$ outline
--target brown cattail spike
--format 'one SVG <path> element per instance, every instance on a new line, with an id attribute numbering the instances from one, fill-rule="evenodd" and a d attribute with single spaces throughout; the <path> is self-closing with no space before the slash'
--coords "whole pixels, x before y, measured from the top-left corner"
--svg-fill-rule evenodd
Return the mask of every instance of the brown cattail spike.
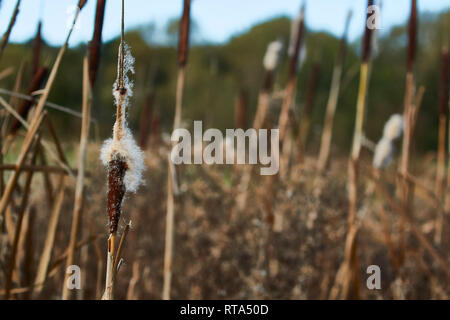
<path id="1" fill-rule="evenodd" d="M 100 60 L 101 50 L 102 37 L 102 33 L 104 18 L 106 0 L 97 0 L 96 14 L 95 21 L 94 31 L 92 41 L 90 42 L 89 63 L 89 79 L 92 88 L 95 82 Z"/>
<path id="2" fill-rule="evenodd" d="M 191 0 L 184 0 L 184 7 L 182 17 L 180 24 L 179 38 L 178 53 L 178 62 L 181 67 L 185 66 L 187 62 L 188 56 L 189 44 L 190 22 L 190 10 Z"/>
<path id="3" fill-rule="evenodd" d="M 87 0 L 79 0 L 78 5 L 78 7 L 80 10 L 83 9 L 83 8 L 87 2 Z"/>
<path id="4" fill-rule="evenodd" d="M 27 94 L 30 95 L 35 91 L 40 89 L 43 83 L 48 71 L 46 67 L 40 67 L 35 74 L 33 78 Z M 27 118 L 28 113 L 32 106 L 34 101 L 24 100 L 18 109 L 18 113 L 20 114 L 22 118 Z M 21 126 L 21 123 L 16 119 L 14 119 L 11 125 L 9 136 L 14 136 L 18 130 Z"/>
<path id="5" fill-rule="evenodd" d="M 290 62 L 289 74 L 289 78 L 293 78 L 295 75 L 297 68 L 298 60 L 301 47 L 303 40 L 305 27 L 304 22 L 305 6 L 303 5 L 301 9 L 300 15 L 299 20 L 300 18 L 299 26 L 298 24 L 297 38 L 295 39 L 295 43 L 294 52 Z"/>
<path id="6" fill-rule="evenodd" d="M 367 16 L 365 22 L 366 26 L 365 28 L 365 32 L 363 40 L 362 61 L 363 63 L 367 63 L 371 57 L 373 30 L 368 26 L 368 22 L 370 18 L 369 8 L 373 6 L 374 2 L 373 0 L 368 0 L 367 12 Z"/>
<path id="7" fill-rule="evenodd" d="M 416 51 L 416 47 L 417 27 L 417 7 L 416 0 L 412 0 L 411 3 L 411 12 L 409 22 L 409 39 L 408 48 L 407 71 L 412 73 L 414 64 Z"/>
<path id="8" fill-rule="evenodd" d="M 33 47 L 32 66 L 31 75 L 34 76 L 38 70 L 40 61 L 41 48 L 42 42 L 41 34 L 42 22 L 39 22 L 35 38 L 33 42 Z"/>
<path id="9" fill-rule="evenodd" d="M 449 78 L 448 74 L 449 70 L 449 57 L 448 48 L 444 48 L 442 52 L 441 73 L 440 89 L 439 100 L 439 112 L 442 114 L 448 114 L 449 92 Z"/>
<path id="10" fill-rule="evenodd" d="M 116 233 L 121 213 L 121 208 L 126 189 L 124 182 L 124 178 L 126 171 L 128 168 L 127 163 L 118 154 L 114 154 L 113 159 L 109 162 L 108 177 L 108 196 L 107 194 L 108 202 L 109 230 L 110 233 Z"/>

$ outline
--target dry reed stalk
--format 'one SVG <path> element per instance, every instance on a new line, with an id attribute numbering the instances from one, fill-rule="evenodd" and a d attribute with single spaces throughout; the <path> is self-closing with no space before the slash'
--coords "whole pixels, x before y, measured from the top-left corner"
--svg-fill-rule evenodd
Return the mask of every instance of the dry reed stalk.
<path id="1" fill-rule="evenodd" d="M 359 265 L 357 255 L 357 237 L 352 235 L 350 231 L 354 229 L 357 222 L 356 219 L 357 208 L 359 161 L 363 135 L 363 129 L 366 104 L 366 100 L 368 92 L 369 70 L 369 66 L 371 58 L 372 50 L 371 46 L 372 42 L 373 32 L 365 22 L 365 32 L 362 45 L 362 52 L 359 88 L 357 100 L 355 126 L 351 153 L 348 166 L 348 198 L 349 202 L 348 225 L 348 230 L 346 243 L 348 244 L 352 236 L 352 243 L 348 245 L 353 249 L 347 252 L 342 266 L 344 271 L 343 272 L 346 276 L 342 278 L 342 282 L 338 283 L 342 288 L 341 297 L 345 299 L 354 298 L 359 299 Z M 368 0 L 367 8 L 373 5 L 373 0 Z M 370 15 L 367 9 L 366 21 L 368 21 Z"/>
<path id="2" fill-rule="evenodd" d="M 52 174 L 56 173 L 60 174 L 67 175 L 67 172 L 62 168 L 57 166 L 43 165 L 26 165 L 22 166 L 21 171 L 25 172 L 28 171 L 41 172 L 47 174 Z M 0 165 L 0 171 L 16 171 L 18 167 L 14 164 L 2 164 L 4 165 Z M 72 170 L 75 174 L 79 171 L 74 169 Z"/>
<path id="3" fill-rule="evenodd" d="M 96 12 L 94 26 L 94 30 L 93 37 L 89 45 L 89 77 L 91 88 L 94 88 L 96 78 L 100 62 L 101 51 L 102 39 L 102 34 L 104 18 L 106 0 L 97 0 Z"/>
<path id="4" fill-rule="evenodd" d="M 127 300 L 137 300 L 138 298 L 137 294 L 136 293 L 136 286 L 140 279 L 140 267 L 139 262 L 135 261 L 133 264 L 132 272 L 132 276 L 130 280 L 127 292 Z"/>
<path id="5" fill-rule="evenodd" d="M 83 63 L 83 97 L 82 110 L 83 116 L 80 141 L 80 148 L 78 162 L 78 172 L 75 193 L 75 198 L 71 234 L 70 232 L 69 252 L 66 264 L 66 268 L 74 264 L 75 255 L 74 254 L 79 230 L 83 207 L 84 184 L 85 176 L 85 169 L 88 139 L 89 135 L 91 109 L 92 103 L 91 84 L 89 80 L 89 69 L 87 56 L 85 57 Z M 63 284 L 62 299 L 65 300 L 70 299 L 70 290 L 66 283 L 68 276 L 66 272 L 66 278 Z"/>
<path id="6" fill-rule="evenodd" d="M 70 115 L 80 118 L 82 118 L 82 114 L 71 109 L 51 102 L 47 102 L 46 101 L 45 106 L 46 107 L 63 112 Z M 35 100 L 35 96 L 36 92 L 33 92 L 33 96 L 14 92 L 6 89 L 0 88 L 0 94 L 4 94 L 9 96 L 13 96 L 24 100 L 33 101 Z M 91 120 L 93 123 L 97 123 L 96 119 L 92 118 Z"/>
<path id="7" fill-rule="evenodd" d="M 0 72 L 0 80 L 2 80 L 6 78 L 12 74 L 14 73 L 14 67 L 10 66 L 12 67 L 8 67 L 1 71 Z"/>
<path id="8" fill-rule="evenodd" d="M 409 22 L 407 62 L 406 87 L 405 91 L 404 112 L 404 117 L 405 125 L 403 138 L 401 162 L 400 167 L 400 172 L 404 177 L 409 171 L 409 162 L 412 136 L 413 134 L 412 126 L 413 104 L 415 89 L 414 70 L 416 50 L 417 24 L 417 5 L 416 0 L 411 0 L 411 12 Z M 405 214 L 400 216 L 399 235 L 399 257 L 401 263 L 403 263 L 405 247 L 405 216 L 411 214 L 412 208 L 413 195 L 411 191 L 411 186 L 405 179 L 399 184 L 403 207 Z"/>
<path id="9" fill-rule="evenodd" d="M 38 69 L 38 70 L 34 75 L 29 88 L 26 95 L 31 95 L 35 91 L 41 88 L 41 86 L 47 74 L 47 69 L 43 67 Z M 24 100 L 18 109 L 18 112 L 22 118 L 26 119 L 29 112 L 34 102 L 33 100 Z M 21 126 L 19 119 L 14 119 L 10 127 L 8 137 L 9 140 L 12 140 Z"/>
<path id="10" fill-rule="evenodd" d="M 2 57 L 6 46 L 7 46 L 9 39 L 9 37 L 16 21 L 16 19 L 19 13 L 19 9 L 21 1 L 22 0 L 18 0 L 17 2 L 11 18 L 7 29 L 2 38 L 0 42 L 0 61 Z"/>
<path id="11" fill-rule="evenodd" d="M 49 268 L 56 235 L 56 232 L 62 205 L 64 199 L 65 191 L 65 187 L 66 179 L 64 175 L 61 175 L 58 182 L 57 187 L 58 192 L 56 196 L 56 200 L 54 201 L 49 220 L 44 245 L 36 273 L 33 290 L 33 295 L 39 295 L 43 288 L 43 283 L 45 283 L 48 273 Z"/>
<path id="12" fill-rule="evenodd" d="M 60 49 L 49 76 L 46 84 L 43 90 L 32 119 L 30 121 L 30 126 L 39 119 L 42 112 L 47 101 L 49 95 L 52 88 L 60 65 L 63 57 L 67 49 L 69 41 L 74 29 L 80 13 L 87 0 L 79 0 L 76 13 L 73 20 L 71 27 L 69 30 L 64 43 Z M 30 134 L 28 131 L 28 135 Z"/>
<path id="13" fill-rule="evenodd" d="M 175 217 L 175 196 L 178 192 L 178 188 L 176 174 L 176 170 L 170 166 L 172 165 L 169 153 L 168 158 L 168 193 L 167 198 L 166 221 L 165 240 L 164 263 L 163 289 L 162 296 L 162 300 L 170 300 L 171 283 L 172 273 L 172 264 L 174 247 Z M 185 78 L 185 68 L 188 60 L 189 44 L 190 22 L 190 12 L 191 0 L 184 0 L 183 12 L 180 25 L 178 51 L 178 73 L 176 93 L 176 103 L 173 128 L 174 130 L 179 128 L 181 123 L 184 86 Z"/>
<path id="14" fill-rule="evenodd" d="M 8 129 L 10 121 L 10 114 L 6 113 L 3 118 L 4 118 L 1 129 L 1 135 L 5 141 L 4 145 L 2 146 L 1 151 L 4 155 L 7 152 L 12 142 L 10 139 L 6 139 Z M 25 73 L 26 64 L 24 60 L 22 60 L 16 78 L 14 87 L 12 92 L 20 92 L 22 89 L 24 73 Z M 9 103 L 15 111 L 18 107 L 18 100 L 16 96 L 10 95 Z"/>
<path id="15" fill-rule="evenodd" d="M 31 171 L 26 173 L 24 189 L 22 194 L 22 198 L 18 213 L 15 227 L 14 238 L 13 242 L 11 246 L 11 252 L 9 260 L 5 283 L 5 288 L 4 299 L 7 300 L 10 298 L 10 292 L 12 284 L 13 273 L 16 266 L 19 241 L 21 234 L 23 223 L 24 214 L 27 207 L 30 192 L 31 184 L 34 173 L 35 172 Z M 35 145 L 33 153 L 31 156 L 31 164 L 35 163 L 39 149 L 39 136 L 35 140 Z"/>
<path id="16" fill-rule="evenodd" d="M 40 116 L 30 125 L 28 133 L 23 143 L 20 153 L 16 162 L 16 170 L 11 176 L 6 186 L 0 202 L 0 216 L 4 216 L 5 211 L 7 208 L 12 195 L 12 193 L 16 186 L 22 167 L 25 163 L 26 158 L 42 122 L 46 113 L 45 111 L 40 114 Z"/>
<path id="17" fill-rule="evenodd" d="M 327 106 L 321 140 L 318 162 L 318 169 L 319 173 L 323 172 L 327 166 L 329 158 L 335 114 L 338 103 L 342 78 L 342 73 L 345 62 L 345 56 L 347 45 L 347 37 L 352 15 L 351 10 L 348 14 L 343 35 L 341 39 L 339 52 L 335 66 L 333 70 L 331 85 Z"/>
<path id="18" fill-rule="evenodd" d="M 441 61 L 441 77 L 440 81 L 439 108 L 439 124 L 438 147 L 437 176 L 436 174 L 436 194 L 440 201 L 444 202 L 444 190 L 446 190 L 446 165 L 445 167 L 446 159 L 446 133 L 447 125 L 449 93 L 448 78 L 448 49 L 443 47 Z M 436 218 L 435 227 L 435 244 L 441 244 L 442 233 L 444 222 L 444 217 L 445 213 L 440 209 Z"/>

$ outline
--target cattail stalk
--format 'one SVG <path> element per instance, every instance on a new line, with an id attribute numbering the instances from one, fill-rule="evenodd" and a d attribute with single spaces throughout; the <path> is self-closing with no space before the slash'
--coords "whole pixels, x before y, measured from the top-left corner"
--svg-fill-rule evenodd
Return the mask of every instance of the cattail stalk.
<path id="1" fill-rule="evenodd" d="M 351 10 L 347 17 L 344 33 L 341 40 L 340 47 L 335 67 L 334 67 L 329 97 L 326 110 L 324 127 L 322 133 L 318 162 L 318 168 L 320 174 L 325 169 L 328 163 L 332 138 L 334 119 L 339 97 L 342 78 L 342 73 L 345 60 L 345 56 L 347 45 L 347 37 L 352 14 Z"/>
<path id="2" fill-rule="evenodd" d="M 164 273 L 162 299 L 166 300 L 170 300 L 171 283 L 172 275 L 172 265 L 174 245 L 174 238 L 175 228 L 174 224 L 175 216 L 175 198 L 178 188 L 175 169 L 171 167 L 170 154 L 168 158 L 169 163 L 168 178 L 168 188 L 165 237 L 164 266 Z M 174 130 L 180 127 L 182 110 L 185 75 L 185 69 L 188 59 L 190 24 L 190 12 L 191 0 L 184 0 L 184 4 L 182 17 L 180 25 L 178 51 L 178 66 L 179 64 L 176 93 L 176 104 L 173 128 Z"/>
<path id="3" fill-rule="evenodd" d="M 68 257 L 66 263 L 66 268 L 74 264 L 75 256 L 75 248 L 79 231 L 83 206 L 83 198 L 85 174 L 85 166 L 90 125 L 90 121 L 92 101 L 91 88 L 89 80 L 88 60 L 85 56 L 83 63 L 83 95 L 82 112 L 83 114 L 80 143 L 80 148 L 78 162 L 78 172 L 75 193 L 75 199 L 71 233 L 70 236 L 70 240 L 68 248 Z M 66 272 L 66 278 L 63 284 L 62 299 L 65 300 L 70 299 L 70 290 L 66 283 L 68 276 Z"/>
<path id="4" fill-rule="evenodd" d="M 400 167 L 400 173 L 405 177 L 409 172 L 409 163 L 412 135 L 413 135 L 412 124 L 412 116 L 414 112 L 413 102 L 415 93 L 414 71 L 416 48 L 417 26 L 417 7 L 416 0 L 411 0 L 411 12 L 409 22 L 407 61 L 407 66 L 406 83 L 404 109 L 405 132 L 403 137 L 402 152 Z M 399 184 L 401 193 L 403 206 L 403 213 L 400 217 L 399 232 L 399 258 L 401 263 L 403 263 L 405 247 L 405 217 L 403 216 L 410 214 L 412 207 L 412 195 L 410 183 L 405 178 Z"/>
<path id="5" fill-rule="evenodd" d="M 21 1 L 22 0 L 18 0 L 17 2 L 11 18 L 7 29 L 2 38 L 0 42 L 0 61 L 2 57 L 5 49 L 8 43 L 10 35 L 16 21 L 17 17 L 19 13 L 19 9 Z"/>
<path id="6" fill-rule="evenodd" d="M 116 109 L 116 119 L 113 130 L 113 137 L 105 142 L 102 148 L 101 155 L 102 162 L 108 168 L 108 182 L 107 209 L 109 220 L 109 230 L 106 275 L 105 291 L 102 299 L 107 300 L 113 299 L 113 289 L 116 270 L 115 263 L 120 256 L 120 252 L 116 252 L 116 236 L 122 211 L 122 206 L 124 198 L 126 192 L 135 192 L 142 182 L 143 161 L 144 161 L 142 152 L 136 144 L 130 131 L 127 126 L 126 115 L 129 99 L 132 95 L 132 86 L 129 81 L 128 76 L 128 72 L 134 73 L 133 63 L 134 61 L 125 42 L 124 25 L 124 0 L 122 0 L 122 12 L 121 35 L 119 50 L 118 65 L 118 74 L 117 79 L 114 85 L 114 93 Z"/>
<path id="7" fill-rule="evenodd" d="M 297 35 L 294 46 L 293 54 L 290 61 L 288 82 L 284 93 L 284 97 L 279 117 L 279 121 L 278 125 L 279 131 L 280 151 L 282 152 L 283 143 L 286 132 L 289 119 L 289 112 L 292 102 L 295 88 L 297 84 L 297 67 L 301 45 L 302 45 L 305 31 L 304 17 L 305 13 L 305 6 L 303 5 L 300 12 Z M 273 209 L 276 196 L 276 186 L 280 176 L 276 174 L 268 177 L 268 182 L 269 188 L 268 195 L 265 199 L 265 205 L 267 213 L 267 222 L 272 225 L 274 221 L 274 214 Z M 281 216 L 277 217 L 281 219 Z"/>
<path id="8" fill-rule="evenodd" d="M 346 299 L 351 298 L 359 298 L 359 265 L 357 255 L 356 216 L 357 206 L 357 194 L 359 159 L 363 134 L 363 128 L 369 77 L 369 65 L 371 57 L 373 31 L 367 25 L 370 16 L 367 8 L 367 15 L 365 22 L 365 32 L 362 45 L 362 51 L 359 88 L 357 100 L 355 126 L 351 153 L 349 162 L 348 173 L 348 194 L 349 204 L 348 227 L 346 246 L 347 250 L 343 266 L 346 274 L 342 283 L 342 289 L 341 296 Z M 373 0 L 368 0 L 368 8 L 373 5 Z"/>
<path id="9" fill-rule="evenodd" d="M 439 124 L 438 147 L 437 175 L 436 180 L 436 195 L 441 202 L 443 202 L 444 191 L 446 188 L 446 168 L 445 164 L 446 160 L 446 135 L 448 111 L 449 108 L 448 103 L 449 99 L 448 70 L 449 65 L 448 62 L 448 49 L 444 48 L 442 51 L 440 88 L 439 101 Z M 442 230 L 444 222 L 444 214 L 443 210 L 439 210 L 435 225 L 435 243 L 440 244 L 442 236 Z"/>
<path id="10" fill-rule="evenodd" d="M 56 236 L 57 225 L 59 220 L 62 204 L 64 199 L 65 191 L 65 185 L 66 179 L 65 175 L 61 175 L 58 182 L 57 187 L 58 192 L 55 200 L 52 207 L 42 253 L 39 262 L 34 283 L 33 294 L 37 296 L 39 295 L 43 288 L 43 284 L 47 278 L 48 274 L 49 267 Z"/>
<path id="11" fill-rule="evenodd" d="M 280 58 L 280 54 L 283 47 L 282 43 L 278 42 L 273 42 L 269 44 L 264 60 L 265 74 L 263 84 L 258 97 L 258 103 L 252 127 L 257 131 L 261 128 L 266 118 L 270 103 L 270 95 L 272 90 L 275 74 Z M 246 165 L 243 170 L 239 185 L 239 192 L 236 200 L 238 211 L 241 212 L 245 209 L 247 203 L 248 189 L 250 183 L 253 167 L 252 165 Z M 270 53 L 269 50 L 275 50 Z"/>

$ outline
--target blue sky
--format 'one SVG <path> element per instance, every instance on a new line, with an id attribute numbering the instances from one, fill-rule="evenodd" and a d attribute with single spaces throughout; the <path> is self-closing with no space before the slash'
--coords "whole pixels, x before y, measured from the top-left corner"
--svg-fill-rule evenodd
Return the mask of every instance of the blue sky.
<path id="1" fill-rule="evenodd" d="M 281 15 L 292 17 L 298 13 L 302 0 L 193 0 L 192 7 L 192 15 L 198 25 L 202 38 L 209 41 L 218 42 L 224 42 L 234 35 L 244 32 L 254 25 Z M 22 0 L 21 10 L 11 36 L 12 42 L 21 42 L 29 39 L 34 35 L 39 18 L 44 19 L 43 36 L 50 44 L 55 45 L 62 43 L 66 34 L 65 30 L 77 0 Z M 364 10 L 367 0 L 307 0 L 307 10 L 306 15 L 307 25 L 314 30 L 324 30 L 337 35 L 341 35 L 346 14 L 349 9 L 353 9 L 354 13 L 350 31 L 351 41 L 361 35 L 364 22 Z M 127 29 L 152 23 L 162 28 L 168 19 L 180 16 L 182 0 L 126 0 L 126 23 Z M 395 25 L 405 23 L 409 14 L 410 0 L 383 0 L 382 5 L 382 27 L 386 30 Z M 89 40 L 92 34 L 96 0 L 88 0 L 87 6 L 82 13 L 79 26 L 74 33 L 70 44 L 75 45 Z M 104 30 L 104 40 L 110 40 L 118 35 L 120 23 L 120 0 L 107 0 Z M 439 12 L 445 10 L 450 10 L 450 0 L 418 0 L 419 11 Z M 16 0 L 3 0 L 0 9 L 0 35 L 5 31 L 14 7 Z"/>

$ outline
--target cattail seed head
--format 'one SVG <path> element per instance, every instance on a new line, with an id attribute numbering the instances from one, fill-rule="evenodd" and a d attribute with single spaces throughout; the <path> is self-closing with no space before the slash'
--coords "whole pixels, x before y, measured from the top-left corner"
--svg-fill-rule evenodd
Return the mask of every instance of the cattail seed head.
<path id="1" fill-rule="evenodd" d="M 368 9 L 372 6 L 373 6 L 374 2 L 373 0 L 368 0 L 367 12 L 367 16 L 365 22 L 365 32 L 363 40 L 362 55 L 362 61 L 363 63 L 367 63 L 370 59 L 371 55 L 371 49 L 372 44 L 373 30 L 368 26 L 367 22 L 370 18 L 370 14 Z"/>
<path id="2" fill-rule="evenodd" d="M 442 52 L 441 65 L 441 75 L 439 99 L 439 110 L 440 114 L 444 114 L 446 115 L 448 114 L 449 92 L 449 83 L 448 85 L 449 79 L 448 73 L 449 71 L 449 60 L 448 62 L 449 57 L 448 48 L 445 47 Z"/>
<path id="3" fill-rule="evenodd" d="M 78 5 L 78 7 L 81 11 L 83 8 L 87 2 L 87 0 L 79 0 Z"/>
<path id="4" fill-rule="evenodd" d="M 109 232 L 113 233 L 117 231 L 118 224 L 121 214 L 121 209 L 123 201 L 124 196 L 126 191 L 126 187 L 124 181 L 124 177 L 128 168 L 126 160 L 118 153 L 114 153 L 111 159 L 108 164 L 109 169 L 108 178 L 108 203 L 109 227 Z"/>
<path id="5" fill-rule="evenodd" d="M 283 49 L 283 43 L 281 40 L 277 40 L 270 43 L 269 44 L 266 51 L 263 61 L 264 68 L 268 71 L 274 71 L 278 66 L 280 61 L 281 55 L 281 53 Z"/>
<path id="6" fill-rule="evenodd" d="M 393 141 L 401 137 L 402 134 L 404 129 L 404 119 L 402 115 L 398 114 L 393 114 L 386 123 L 384 127 L 383 133 L 383 137 L 391 141 Z"/>
<path id="7" fill-rule="evenodd" d="M 190 12 L 191 0 L 184 0 L 184 7 L 182 17 L 180 24 L 179 38 L 178 53 L 178 62 L 180 67 L 184 67 L 186 65 L 188 57 L 189 45 L 190 20 Z"/>
<path id="8" fill-rule="evenodd" d="M 388 139 L 384 138 L 382 138 L 378 143 L 376 146 L 373 161 L 373 167 L 379 169 L 385 168 L 389 166 L 391 163 L 393 158 L 394 148 L 392 141 Z"/>
<path id="9" fill-rule="evenodd" d="M 116 232 L 121 212 L 122 203 L 126 192 L 136 192 L 138 188 L 142 183 L 142 174 L 144 167 L 144 160 L 143 153 L 136 143 L 127 125 L 126 114 L 129 101 L 128 100 L 132 93 L 132 83 L 127 76 L 130 72 L 134 74 L 134 60 L 128 47 L 124 41 L 124 1 L 122 1 L 122 30 L 118 58 L 118 75 L 113 87 L 113 92 L 116 108 L 116 119 L 113 130 L 113 137 L 105 141 L 102 147 L 100 157 L 103 163 L 108 170 L 108 213 L 110 224 L 110 233 Z"/>
<path id="10" fill-rule="evenodd" d="M 417 5 L 416 0 L 412 0 L 411 3 L 411 12 L 409 22 L 409 38 L 408 48 L 407 71 L 412 73 L 414 64 L 416 51 L 416 47 L 417 27 Z"/>
<path id="11" fill-rule="evenodd" d="M 297 71 L 299 60 L 301 60 L 300 55 L 305 31 L 304 18 L 305 10 L 305 6 L 302 6 L 298 21 L 293 23 L 293 31 L 291 34 L 291 39 L 290 48 L 288 52 L 291 57 L 289 72 L 289 78 L 293 78 Z"/>

